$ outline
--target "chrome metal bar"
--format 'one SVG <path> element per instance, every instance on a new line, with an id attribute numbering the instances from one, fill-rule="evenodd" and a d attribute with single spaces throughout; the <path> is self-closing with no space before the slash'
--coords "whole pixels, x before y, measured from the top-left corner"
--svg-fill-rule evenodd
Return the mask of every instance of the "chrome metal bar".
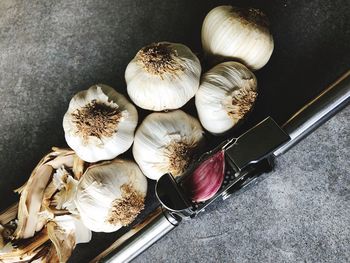
<path id="1" fill-rule="evenodd" d="M 289 119 L 282 127 L 284 131 L 288 133 L 291 138 L 291 140 L 275 151 L 273 155 L 278 156 L 286 152 L 295 145 L 342 109 L 350 103 L 350 70 L 349 70 L 325 90 L 318 96 L 302 108 Z"/>
<path id="2" fill-rule="evenodd" d="M 113 262 L 118 263 L 125 262 L 129 262 L 164 236 L 178 225 L 182 218 L 175 217 L 166 210 L 164 211 L 160 206 L 143 221 L 121 237 L 108 248 L 90 262 Z"/>

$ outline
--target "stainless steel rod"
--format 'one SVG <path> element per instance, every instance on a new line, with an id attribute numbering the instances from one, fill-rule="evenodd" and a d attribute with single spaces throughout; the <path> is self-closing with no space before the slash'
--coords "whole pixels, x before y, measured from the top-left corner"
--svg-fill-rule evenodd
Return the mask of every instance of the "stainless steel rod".
<path id="1" fill-rule="evenodd" d="M 319 95 L 293 115 L 282 127 L 290 136 L 291 140 L 273 153 L 276 157 L 286 152 L 296 144 L 324 123 L 347 105 L 349 104 L 350 100 L 350 70 L 349 70 Z"/>
<path id="2" fill-rule="evenodd" d="M 144 221 L 137 225 L 121 237 L 102 253 L 92 260 L 91 262 L 113 262 L 118 263 L 125 262 L 129 262 L 164 236 L 178 225 L 181 219 L 172 215 L 167 211 L 159 207 L 144 220 Z"/>

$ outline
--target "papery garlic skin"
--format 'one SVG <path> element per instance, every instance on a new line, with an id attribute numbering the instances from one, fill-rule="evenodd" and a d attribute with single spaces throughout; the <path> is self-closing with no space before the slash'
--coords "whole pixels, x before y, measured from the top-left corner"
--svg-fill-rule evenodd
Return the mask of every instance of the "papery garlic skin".
<path id="1" fill-rule="evenodd" d="M 74 154 L 73 150 L 67 150 L 55 148 L 53 151 L 43 157 L 31 174 L 26 184 L 16 191 L 21 194 L 18 209 L 17 220 L 18 218 L 17 227 L 14 236 L 18 239 L 28 238 L 33 237 L 35 233 L 42 229 L 42 228 L 46 222 L 45 215 L 43 209 L 45 208 L 44 204 L 47 198 L 52 199 L 46 196 L 46 191 L 50 184 L 51 176 L 54 171 L 63 166 L 69 168 L 73 166 Z"/>
<path id="2" fill-rule="evenodd" d="M 150 179 L 156 180 L 164 174 L 170 172 L 174 176 L 180 176 L 188 166 L 191 160 L 191 156 L 203 140 L 203 130 L 198 120 L 180 110 L 164 113 L 153 113 L 147 116 L 137 130 L 135 136 L 133 148 L 133 156 L 143 173 Z"/>
<path id="3" fill-rule="evenodd" d="M 268 28 L 268 21 L 265 15 L 259 9 L 246 9 L 229 6 L 218 6 L 210 11 L 207 15 L 202 26 L 202 43 L 204 51 L 211 56 L 221 57 L 232 60 L 237 60 L 242 62 L 252 70 L 256 70 L 262 68 L 269 60 L 273 51 L 274 45 L 273 38 Z"/>
<path id="4" fill-rule="evenodd" d="M 64 209 L 68 210 L 73 214 L 77 214 L 77 213 L 74 201 L 75 193 L 77 188 L 78 182 L 78 180 L 74 179 L 70 174 L 64 167 L 59 167 L 53 175 L 52 178 L 53 184 L 58 191 L 57 192 L 52 199 L 56 202 L 54 202 L 56 205 L 56 209 Z"/>
<path id="5" fill-rule="evenodd" d="M 69 215 L 63 215 L 59 216 L 56 216 L 53 220 L 60 228 L 65 230 L 67 232 L 74 234 L 75 238 L 75 244 L 83 243 L 87 243 L 91 241 L 92 235 L 91 231 L 84 226 L 81 221 L 77 216 Z"/>
<path id="6" fill-rule="evenodd" d="M 188 102 L 195 94 L 198 89 L 201 71 L 201 66 L 199 61 L 195 54 L 186 46 L 178 43 L 162 42 L 152 44 L 141 49 L 134 58 L 128 65 L 125 72 L 125 77 L 127 85 L 127 91 L 132 101 L 138 106 L 144 109 L 156 111 L 178 109 Z"/>
<path id="7" fill-rule="evenodd" d="M 243 65 L 237 62 L 224 62 L 216 66 L 203 75 L 200 87 L 195 98 L 195 102 L 200 121 L 205 129 L 214 134 L 220 134 L 229 130 L 251 110 L 257 96 L 257 80 L 253 73 Z"/>
<path id="8" fill-rule="evenodd" d="M 63 126 L 67 143 L 76 153 L 81 159 L 87 162 L 94 162 L 112 159 L 129 149 L 133 142 L 134 134 L 138 119 L 137 109 L 122 95 L 107 85 L 98 84 L 91 87 L 87 90 L 77 93 L 72 99 L 63 120 Z"/>
<path id="9" fill-rule="evenodd" d="M 117 160 L 95 165 L 88 168 L 78 183 L 75 200 L 75 203 L 81 219 L 86 227 L 95 232 L 112 232 L 117 230 L 123 226 L 130 224 L 144 207 L 144 201 L 147 190 L 147 180 L 137 165 L 137 164 L 131 161 Z"/>
<path id="10" fill-rule="evenodd" d="M 91 231 L 87 228 L 77 216 L 67 215 L 63 215 L 61 216 L 57 216 L 51 221 L 46 225 L 48 235 L 56 250 L 57 255 L 60 262 L 67 262 L 77 244 L 82 243 L 86 243 L 90 242 L 92 235 Z"/>

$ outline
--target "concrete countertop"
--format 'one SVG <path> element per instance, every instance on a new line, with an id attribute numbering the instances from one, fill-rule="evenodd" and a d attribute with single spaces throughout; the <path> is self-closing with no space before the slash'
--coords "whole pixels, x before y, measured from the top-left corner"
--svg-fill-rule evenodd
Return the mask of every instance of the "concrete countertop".
<path id="1" fill-rule="evenodd" d="M 186 44 L 201 57 L 200 40 L 200 27 L 206 13 L 215 6 L 222 4 L 259 7 L 265 11 L 270 19 L 275 42 L 275 50 L 268 65 L 257 72 L 260 94 L 255 110 L 246 122 L 247 128 L 270 114 L 280 124 L 350 67 L 350 2 L 345 0 L 328 1 L 324 0 L 298 1 L 285 0 L 253 1 L 168 1 L 156 0 L 146 1 L 110 0 L 36 1 L 2 0 L 0 4 L 0 92 L 1 96 L 0 135 L 0 209 L 4 209 L 19 198 L 11 191 L 23 184 L 38 161 L 53 146 L 65 146 L 61 119 L 73 94 L 96 83 L 105 83 L 125 94 L 124 70 L 127 64 L 141 47 L 152 42 L 167 40 Z M 349 170 L 350 150 L 350 111 L 349 106 L 296 147 L 278 160 L 276 169 L 273 173 L 264 176 L 265 180 L 236 197 L 214 205 L 205 213 L 195 220 L 183 222 L 179 227 L 135 260 L 139 262 L 350 262 L 350 174 Z M 90 244 L 78 245 L 70 262 L 86 262 L 104 249 L 122 233 L 97 233 Z M 148 211 L 155 206 L 155 200 L 150 190 L 147 203 Z M 195 111 L 191 103 L 184 109 L 195 116 Z M 141 117 L 149 113 L 140 110 Z"/>

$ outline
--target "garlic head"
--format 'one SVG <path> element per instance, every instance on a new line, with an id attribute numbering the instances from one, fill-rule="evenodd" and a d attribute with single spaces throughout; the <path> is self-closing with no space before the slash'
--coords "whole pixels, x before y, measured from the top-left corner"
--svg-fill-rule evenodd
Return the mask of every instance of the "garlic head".
<path id="1" fill-rule="evenodd" d="M 137 130 L 135 136 L 133 148 L 133 155 L 135 160 L 144 174 L 151 179 L 156 180 L 164 174 L 170 172 L 174 176 L 179 176 L 184 172 L 191 162 L 193 154 L 198 148 L 203 139 L 203 130 L 198 120 L 180 110 L 164 113 L 153 113 L 147 116 Z"/>
<path id="2" fill-rule="evenodd" d="M 77 93 L 70 102 L 68 110 L 64 116 L 63 122 L 63 126 L 67 143 L 76 153 L 81 159 L 87 162 L 94 162 L 112 159 L 129 149 L 133 141 L 134 133 L 137 124 L 138 116 L 136 108 L 122 95 L 107 85 L 98 84 L 91 87 L 87 90 Z"/>
<path id="3" fill-rule="evenodd" d="M 144 109 L 158 111 L 174 109 L 178 109 L 188 102 L 195 94 L 198 89 L 201 71 L 201 66 L 198 59 L 189 48 L 184 45 L 178 43 L 162 42 L 154 43 L 145 47 L 140 50 L 128 65 L 125 72 L 125 77 L 127 85 L 127 91 L 132 101 L 138 106 Z"/>
<path id="4" fill-rule="evenodd" d="M 243 65 L 237 62 L 224 62 L 216 66 L 203 75 L 200 87 L 195 98 L 195 102 L 200 121 L 205 129 L 214 134 L 220 134 L 229 130 L 250 111 L 257 97 L 257 80 L 253 73 Z"/>
<path id="5" fill-rule="evenodd" d="M 228 6 L 218 6 L 210 11 L 207 15 L 203 23 L 201 32 L 203 49 L 208 55 L 224 58 L 229 58 L 232 60 L 237 60 L 242 62 L 252 70 L 256 70 L 262 68 L 268 61 L 273 51 L 274 45 L 273 38 L 268 28 L 268 20 L 264 13 L 260 10 L 251 8 L 247 9 Z"/>
<path id="6" fill-rule="evenodd" d="M 147 180 L 137 165 L 137 164 L 131 161 L 117 160 L 94 165 L 88 168 L 82 177 L 79 181 L 74 202 L 84 225 L 91 230 L 97 232 L 112 232 L 117 230 L 123 226 L 129 225 L 137 216 L 144 207 L 144 203 L 147 190 Z"/>

